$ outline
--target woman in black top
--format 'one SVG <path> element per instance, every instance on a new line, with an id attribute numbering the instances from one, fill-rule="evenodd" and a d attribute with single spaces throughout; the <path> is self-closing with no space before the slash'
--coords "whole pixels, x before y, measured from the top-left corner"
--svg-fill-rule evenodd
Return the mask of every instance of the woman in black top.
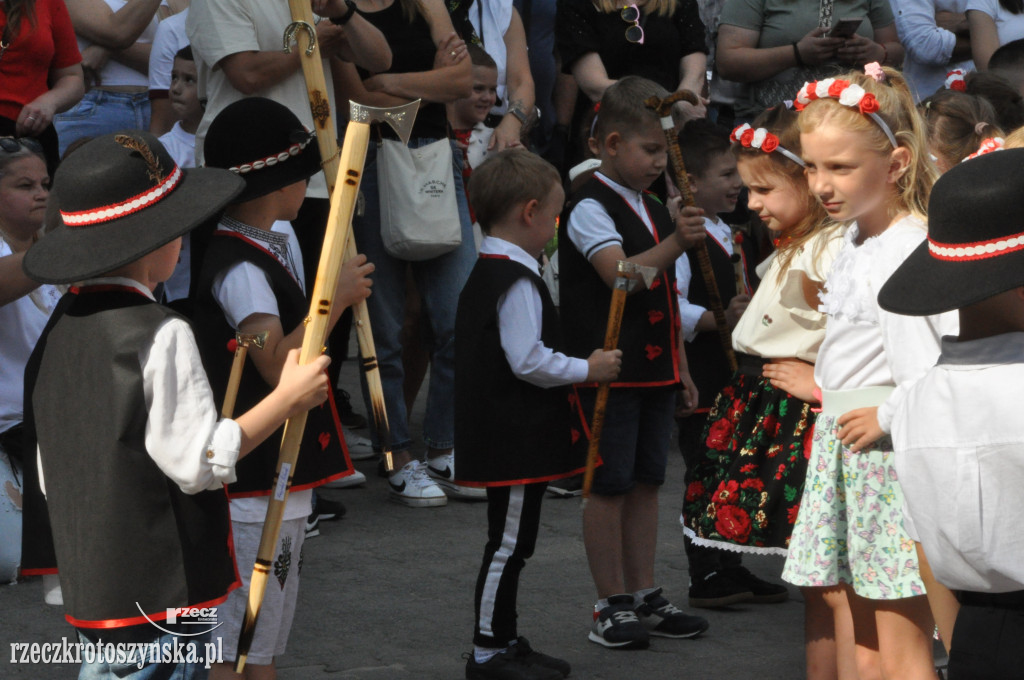
<path id="1" fill-rule="evenodd" d="M 658 83 L 671 93 L 682 88 L 701 95 L 705 81 L 706 57 L 705 29 L 700 19 L 696 0 L 641 0 L 637 2 L 638 16 L 635 20 L 627 20 L 629 8 L 623 9 L 622 0 L 559 0 L 556 31 L 557 45 L 564 72 L 572 74 L 582 90 L 593 103 L 599 101 L 605 89 L 618 79 L 628 75 L 642 76 Z M 643 43 L 636 41 L 639 35 L 633 24 L 642 29 Z"/>

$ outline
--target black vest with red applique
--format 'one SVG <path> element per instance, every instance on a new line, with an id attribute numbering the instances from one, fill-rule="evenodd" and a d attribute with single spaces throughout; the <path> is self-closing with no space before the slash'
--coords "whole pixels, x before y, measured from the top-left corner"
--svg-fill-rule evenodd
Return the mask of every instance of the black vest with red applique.
<path id="1" fill-rule="evenodd" d="M 308 303 L 298 283 L 283 265 L 267 250 L 236 232 L 218 231 L 211 236 L 200 271 L 199 281 L 192 289 L 193 319 L 200 351 L 217 403 L 223 403 L 233 358 L 227 344 L 235 337 L 235 330 L 227 321 L 213 294 L 213 282 L 218 274 L 241 262 L 250 262 L 267 274 L 276 299 L 282 328 L 286 335 L 301 324 L 308 312 Z M 309 412 L 298 459 L 292 477 L 291 491 L 309 488 L 351 474 L 352 470 L 332 395 L 329 400 Z M 283 427 L 258 446 L 236 465 L 237 481 L 228 487 L 229 497 L 269 495 L 274 481 Z M 250 346 L 239 386 L 235 410 L 236 415 L 247 412 L 272 391 L 251 360 L 251 355 L 261 350 Z"/>
<path id="2" fill-rule="evenodd" d="M 582 443 L 582 427 L 575 392 L 570 386 L 543 388 L 529 383 L 515 376 L 501 347 L 497 310 L 498 301 L 516 281 L 527 277 L 540 293 L 542 305 L 541 342 L 558 352 L 561 348 L 558 315 L 545 282 L 526 267 L 504 256 L 480 255 L 460 295 L 455 326 L 455 468 L 460 481 L 479 486 L 500 486 L 548 481 L 578 474 L 585 464 L 586 450 Z"/>
<path id="3" fill-rule="evenodd" d="M 46 548 L 55 547 L 67 620 L 80 628 L 116 628 L 164 620 L 171 607 L 212 606 L 224 600 L 228 592 L 239 585 L 232 552 L 227 496 L 222 489 L 186 494 L 156 465 L 145 447 L 147 408 L 139 357 L 164 321 L 178 315 L 128 287 L 99 285 L 65 297 L 62 315 L 47 328 L 26 370 L 27 399 L 31 405 L 32 433 L 40 449 L 52 538 L 36 536 L 26 558 L 26 567 L 48 568 Z M 29 514 L 27 527 L 38 527 Z"/>
<path id="4" fill-rule="evenodd" d="M 662 240 L 672 237 L 675 227 L 667 208 L 644 194 L 644 204 L 655 228 L 653 235 L 631 206 L 613 189 L 595 176 L 575 194 L 561 217 L 559 229 L 559 267 L 560 309 L 567 353 L 573 356 L 586 357 L 604 344 L 611 297 L 611 291 L 594 268 L 576 248 L 567 234 L 568 218 L 576 204 L 587 198 L 596 199 L 611 217 L 622 240 L 622 247 L 627 257 L 649 250 Z M 658 274 L 650 288 L 630 294 L 626 300 L 618 346 L 623 352 L 621 374 L 611 387 L 664 386 L 678 384 L 678 339 L 679 327 L 674 266 Z"/>
<path id="5" fill-rule="evenodd" d="M 712 406 L 718 394 L 730 381 L 732 374 L 719 333 L 715 330 L 699 332 L 693 340 L 684 343 L 690 374 L 698 391 L 698 409 L 705 410 Z M 710 233 L 705 241 L 723 307 L 727 307 L 730 301 L 737 293 L 735 270 L 732 258 Z M 691 249 L 686 254 L 690 264 L 691 278 L 687 301 L 710 310 L 710 298 L 695 251 Z M 753 239 L 744 239 L 742 243 L 743 255 L 747 263 L 754 261 L 757 256 Z M 753 267 L 746 267 L 747 280 L 752 290 L 756 290 L 760 280 Z"/>

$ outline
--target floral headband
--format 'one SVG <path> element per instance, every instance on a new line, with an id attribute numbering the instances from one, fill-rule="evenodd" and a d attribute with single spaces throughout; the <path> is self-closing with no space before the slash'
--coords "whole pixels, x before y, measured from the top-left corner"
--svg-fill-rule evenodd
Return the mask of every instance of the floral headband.
<path id="1" fill-rule="evenodd" d="M 1004 139 L 1000 137 L 996 137 L 992 138 L 985 138 L 977 151 L 964 158 L 961 162 L 967 161 L 992 152 L 1003 150 L 1004 146 Z"/>
<path id="2" fill-rule="evenodd" d="M 898 147 L 897 141 L 889 126 L 878 114 L 880 106 L 874 95 L 868 92 L 862 87 L 847 80 L 832 78 L 805 83 L 796 96 L 794 107 L 797 111 L 802 111 L 812 100 L 829 98 L 836 99 L 841 105 L 852 108 L 856 108 L 861 114 L 868 116 L 874 120 L 882 130 L 894 148 Z"/>
<path id="3" fill-rule="evenodd" d="M 946 74 L 944 85 L 945 89 L 950 90 L 954 90 L 962 92 L 966 92 L 966 84 L 965 80 L 966 72 L 962 69 L 954 69 Z"/>
<path id="4" fill-rule="evenodd" d="M 763 128 L 755 128 L 745 123 L 733 130 L 729 138 L 746 148 L 752 148 L 760 150 L 766 153 L 777 152 L 803 167 L 806 166 L 802 159 L 780 145 L 777 136 Z"/>

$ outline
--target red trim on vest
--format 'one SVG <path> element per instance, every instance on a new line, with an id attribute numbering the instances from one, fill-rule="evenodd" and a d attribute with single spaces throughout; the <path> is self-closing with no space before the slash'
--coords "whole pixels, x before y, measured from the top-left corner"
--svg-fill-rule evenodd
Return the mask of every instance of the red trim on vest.
<path id="1" fill-rule="evenodd" d="M 21 569 L 21 574 L 27 576 L 31 576 L 57 574 L 59 570 L 55 567 L 51 568 L 41 568 L 25 569 Z"/>
<path id="2" fill-rule="evenodd" d="M 569 472 L 550 475 L 542 477 L 527 479 L 511 480 L 491 481 L 485 482 L 456 480 L 456 484 L 469 487 L 482 488 L 488 488 L 512 486 L 533 484 L 553 481 L 575 476 L 581 474 L 585 471 L 585 465 Z"/>
<path id="3" fill-rule="evenodd" d="M 506 255 L 495 254 L 485 253 L 479 253 L 478 256 L 481 260 L 482 259 L 510 260 L 511 258 Z"/>
<path id="4" fill-rule="evenodd" d="M 135 287 L 118 284 L 94 284 L 96 285 L 76 286 L 72 286 L 68 291 L 74 294 L 105 292 L 127 292 L 136 294 L 149 299 L 149 297 Z"/>
<path id="5" fill-rule="evenodd" d="M 157 614 L 149 614 L 126 618 L 96 621 L 91 621 L 76 619 L 69 614 L 65 614 L 65 619 L 73 626 L 77 628 L 100 629 L 120 628 L 144 624 L 153 621 L 164 621 L 167 615 L 166 609 L 162 612 Z M 226 601 L 230 592 L 241 586 L 240 581 L 236 579 L 235 583 L 231 584 L 225 594 L 214 599 L 205 602 L 186 605 L 190 607 L 203 608 L 220 604 Z"/>
<path id="6" fill-rule="evenodd" d="M 289 274 L 294 281 L 299 284 L 300 289 L 303 288 L 301 283 L 299 283 L 294 273 L 289 270 L 278 258 L 275 254 L 257 242 L 237 232 L 230 230 L 218 230 L 214 232 L 214 236 L 226 236 L 236 238 L 261 251 L 270 257 Z"/>
<path id="7" fill-rule="evenodd" d="M 652 382 L 648 382 L 622 383 L 618 382 L 610 383 L 610 388 L 636 388 L 673 386 L 679 383 L 678 374 L 678 363 L 675 364 L 676 378 L 673 380 L 667 380 Z M 597 388 L 600 383 L 592 382 L 576 383 L 574 387 L 585 388 Z M 674 359 L 678 359 L 677 351 L 673 351 Z"/>

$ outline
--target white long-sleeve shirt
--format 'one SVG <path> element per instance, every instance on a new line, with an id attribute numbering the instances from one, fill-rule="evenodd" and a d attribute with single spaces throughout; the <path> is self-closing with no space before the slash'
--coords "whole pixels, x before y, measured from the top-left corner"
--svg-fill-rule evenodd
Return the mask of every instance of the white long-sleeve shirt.
<path id="1" fill-rule="evenodd" d="M 688 300 L 689 289 L 693 274 L 688 257 L 685 253 L 676 260 L 676 283 L 681 326 L 684 338 L 688 342 L 692 342 L 698 334 L 697 325 L 706 308 L 692 303 Z M 731 228 L 723 221 L 716 218 L 704 217 L 705 231 L 714 239 L 714 243 L 708 243 L 708 247 L 714 247 L 717 243 L 731 258 L 733 254 L 732 233 Z M 728 305 L 729 300 L 723 300 L 724 304 Z"/>
<path id="2" fill-rule="evenodd" d="M 954 33 L 938 26 L 936 22 L 936 12 L 943 11 L 963 14 L 967 7 L 967 0 L 890 0 L 900 40 L 906 51 L 903 69 L 916 101 L 929 97 L 944 85 L 946 74 L 953 69 L 973 70 L 973 62 L 969 60 L 951 63 L 956 37 Z"/>
<path id="3" fill-rule="evenodd" d="M 540 295 L 533 281 L 525 277 L 516 281 L 498 301 L 497 310 L 500 342 L 513 373 L 522 380 L 543 388 L 585 382 L 588 372 L 588 363 L 585 359 L 569 357 L 546 346 L 541 340 L 542 318 L 542 304 Z M 528 268 L 532 272 L 539 275 L 537 260 L 520 247 L 510 242 L 491 236 L 485 236 L 480 247 L 480 254 L 504 256 Z"/>

